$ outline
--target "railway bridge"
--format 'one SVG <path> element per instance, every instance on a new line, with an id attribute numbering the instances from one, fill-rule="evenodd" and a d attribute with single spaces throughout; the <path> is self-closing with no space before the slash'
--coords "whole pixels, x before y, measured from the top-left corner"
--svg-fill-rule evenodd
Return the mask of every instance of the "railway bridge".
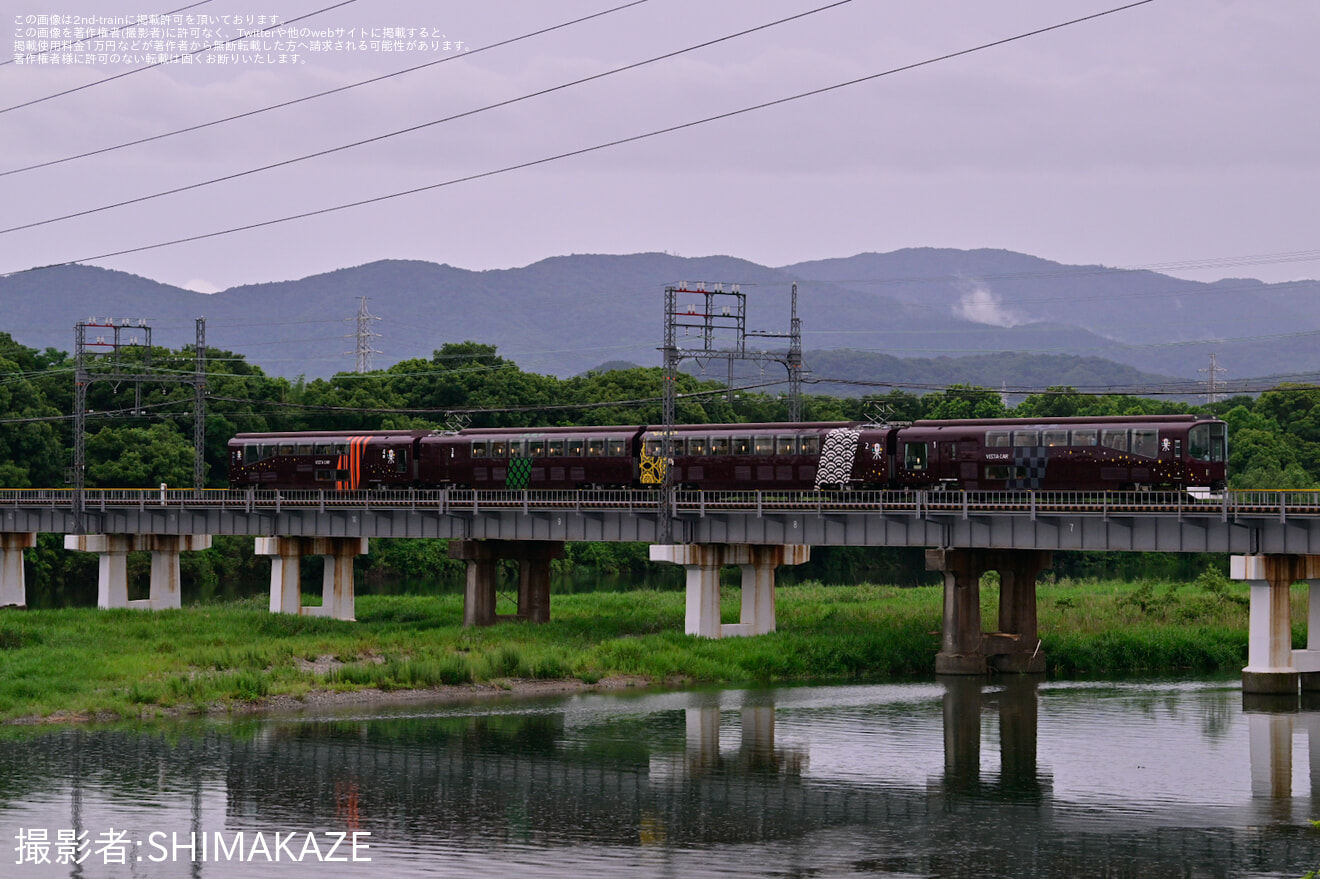
<path id="1" fill-rule="evenodd" d="M 495 572 L 499 560 L 517 560 L 521 569 L 518 616 L 534 620 L 549 619 L 549 566 L 566 541 L 650 542 L 652 559 L 684 565 L 687 585 L 686 632 L 711 637 L 773 632 L 775 567 L 806 561 L 811 546 L 926 547 L 928 568 L 944 572 L 944 630 L 936 671 L 955 674 L 1045 669 L 1036 628 L 1035 579 L 1056 550 L 1191 552 L 1230 552 L 1234 577 L 1250 581 L 1250 647 L 1243 687 L 1252 693 L 1320 689 L 1320 492 L 1226 492 L 1196 496 L 1181 492 L 909 491 L 677 492 L 668 511 L 674 543 L 656 545 L 662 531 L 656 491 L 441 491 L 367 492 L 175 490 L 87 490 L 79 506 L 70 490 L 0 490 L 0 605 L 27 605 L 22 550 L 34 545 L 38 533 L 64 534 L 66 548 L 100 555 L 99 606 L 159 609 L 179 606 L 179 553 L 209 547 L 213 535 L 252 536 L 258 553 L 272 556 L 271 611 L 353 618 L 352 559 L 367 551 L 369 538 L 449 538 L 451 555 L 467 561 L 465 624 L 494 623 Z M 739 624 L 720 624 L 718 571 L 726 564 L 743 568 L 742 615 Z M 307 555 L 325 556 L 324 597 L 320 607 L 302 607 L 298 582 L 300 560 Z M 1302 579 L 1309 584 L 1307 649 L 1291 649 L 1290 585 Z M 152 552 L 151 598 L 129 602 L 126 555 L 134 550 Z M 997 630 L 982 632 L 979 577 L 990 570 L 1000 572 L 1001 594 Z"/>

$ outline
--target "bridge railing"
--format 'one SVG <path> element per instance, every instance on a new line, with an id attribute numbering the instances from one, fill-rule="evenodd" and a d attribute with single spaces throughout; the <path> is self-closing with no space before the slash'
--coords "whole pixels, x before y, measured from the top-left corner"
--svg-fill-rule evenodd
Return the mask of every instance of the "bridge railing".
<path id="1" fill-rule="evenodd" d="M 728 512 L 812 512 L 966 516 L 974 514 L 1217 515 L 1222 517 L 1255 516 L 1320 516 L 1320 491 L 1158 491 L 1118 492 L 882 490 L 868 491 L 677 491 L 672 512 L 681 516 Z M 608 510 L 647 513 L 655 509 L 659 493 L 653 489 L 524 491 L 470 489 L 334 492 L 317 490 L 191 489 L 94 489 L 84 492 L 85 509 L 92 511 L 130 507 L 147 508 L 262 510 L 277 512 L 286 509 L 426 509 L 448 514 L 477 514 L 489 510 Z M 0 507 L 35 507 L 73 509 L 72 489 L 0 489 Z"/>

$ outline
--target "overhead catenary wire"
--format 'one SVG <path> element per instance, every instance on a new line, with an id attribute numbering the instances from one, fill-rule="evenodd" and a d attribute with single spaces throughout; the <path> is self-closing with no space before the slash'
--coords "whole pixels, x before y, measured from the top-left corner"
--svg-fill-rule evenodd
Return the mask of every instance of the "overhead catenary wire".
<path id="1" fill-rule="evenodd" d="M 650 0 L 632 0 L 627 3 L 463 52 L 345 85 L 206 122 L 73 155 L 0 172 L 1 177 L 61 164 L 216 126 L 351 90 L 360 87 L 475 55 L 549 33 L 639 5 Z"/>
<path id="2" fill-rule="evenodd" d="M 869 388 L 955 394 L 961 393 L 1024 396 L 1117 396 L 1140 397 L 1175 396 L 1205 396 L 1205 382 L 1193 380 L 1161 384 L 1085 386 L 1006 386 L 994 387 L 956 383 L 926 383 L 913 381 L 848 379 L 814 377 L 802 380 L 807 384 L 835 384 Z M 1247 379 L 1220 383 L 1218 393 L 1228 395 L 1249 395 L 1270 392 L 1296 392 L 1320 390 L 1320 385 L 1311 373 L 1309 381 L 1289 382 L 1287 389 L 1279 386 L 1284 383 L 1274 379 Z"/>
<path id="3" fill-rule="evenodd" d="M 640 61 L 528 93 L 503 101 L 318 151 L 206 180 L 55 217 L 0 229 L 0 235 L 38 227 L 107 211 L 242 178 L 390 139 L 557 92 L 735 39 L 847 4 L 854 0 L 836 0 L 823 6 Z"/>
<path id="4" fill-rule="evenodd" d="M 123 249 L 22 270 L 27 272 L 94 261 L 214 238 L 377 203 L 567 159 L 621 146 L 821 95 L 1005 45 L 1150 4 L 1155 0 L 1137 0 L 1123 5 L 920 61 L 729 111 L 561 153 L 426 185 L 272 219 L 135 247 Z"/>
<path id="5" fill-rule="evenodd" d="M 207 398 L 229 402 L 253 404 L 276 402 L 282 408 L 286 408 L 335 413 L 380 414 L 472 414 L 504 414 L 545 411 L 587 410 L 614 407 L 627 407 L 657 404 L 663 400 L 660 396 L 622 400 L 539 404 L 493 407 L 469 407 L 459 406 L 437 407 L 364 407 L 298 403 L 290 401 L 265 401 L 246 398 L 234 398 L 215 395 Z M 731 392 L 737 392 L 775 386 L 784 382 L 772 381 L 739 386 L 723 387 L 702 391 L 682 393 L 678 395 L 679 402 L 712 397 L 724 396 Z"/>

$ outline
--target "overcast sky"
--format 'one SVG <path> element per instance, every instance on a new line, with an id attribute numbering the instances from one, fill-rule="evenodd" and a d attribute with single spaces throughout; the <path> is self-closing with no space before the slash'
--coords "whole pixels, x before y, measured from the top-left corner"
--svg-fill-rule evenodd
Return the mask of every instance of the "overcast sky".
<path id="1" fill-rule="evenodd" d="M 474 269 L 510 267 L 565 253 L 667 251 L 685 256 L 728 254 L 770 265 L 917 246 L 1007 248 L 1066 263 L 1130 266 L 1192 262 L 1182 277 L 1284 280 L 1320 276 L 1315 216 L 1320 195 L 1320 118 L 1316 98 L 1320 4 L 1313 0 L 1157 0 L 1126 11 L 809 98 L 591 153 L 301 220 L 95 261 L 99 265 L 209 292 L 242 283 L 296 278 L 384 258 L 424 259 Z M 296 62 L 280 64 L 274 33 L 260 51 L 209 53 L 0 114 L 0 172 L 240 113 L 448 56 L 454 60 L 317 100 L 102 155 L 0 177 L 0 228 L 10 228 L 255 168 L 501 102 L 822 6 L 827 0 L 654 0 L 490 51 L 461 53 L 624 4 L 628 0 L 356 0 L 295 25 L 374 40 L 390 27 L 451 41 L 450 51 L 316 51 L 314 36 L 301 37 Z M 661 129 L 942 56 L 1122 5 L 1117 0 L 854 0 L 798 20 L 654 64 L 364 146 L 146 202 L 0 235 L 0 273 L 84 258 L 264 221 L 483 173 Z M 13 59 L 16 39 L 36 39 L 37 14 L 129 16 L 173 10 L 197 0 L 152 0 L 158 8 L 112 0 L 0 0 L 6 32 L 3 60 Z M 129 70 L 123 64 L 54 63 L 0 66 L 0 109 Z M 296 18 L 343 0 L 210 0 L 180 15 Z M 207 55 L 266 55 L 277 63 L 214 63 Z M 1235 258 L 1300 253 L 1303 257 L 1252 265 Z M 159 49 L 132 39 L 128 54 Z"/>

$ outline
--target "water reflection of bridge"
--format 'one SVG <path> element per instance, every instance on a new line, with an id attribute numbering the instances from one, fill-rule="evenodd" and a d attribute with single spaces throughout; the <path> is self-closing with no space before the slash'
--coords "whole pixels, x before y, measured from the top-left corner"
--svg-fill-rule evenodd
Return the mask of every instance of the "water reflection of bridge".
<path id="1" fill-rule="evenodd" d="M 1310 734 L 1311 802 L 1320 794 L 1320 711 L 1308 706 L 1248 706 L 1253 782 L 1251 799 L 1229 806 L 1148 805 L 1118 815 L 1056 798 L 1052 773 L 1038 762 L 1039 692 L 1033 679 L 1013 678 L 1000 687 L 962 678 L 943 684 L 943 767 L 914 784 L 815 774 L 807 746 L 776 735 L 785 724 L 766 695 L 674 693 L 638 712 L 581 713 L 572 702 L 405 718 L 314 720 L 243 724 L 231 731 L 169 737 L 118 732 L 71 731 L 29 742 L 0 744 L 0 802 L 46 787 L 51 776 L 129 796 L 140 795 L 144 778 L 199 803 L 201 790 L 224 792 L 228 829 L 359 826 L 377 839 L 482 851 L 513 844 L 553 848 L 569 843 L 630 847 L 662 846 L 706 850 L 717 865 L 720 846 L 770 842 L 819 853 L 839 831 L 863 836 L 869 853 L 851 866 L 853 870 L 928 875 L 1181 875 L 1232 876 L 1313 868 L 1316 845 L 1302 814 L 1292 815 L 1292 739 L 1301 728 Z"/>

